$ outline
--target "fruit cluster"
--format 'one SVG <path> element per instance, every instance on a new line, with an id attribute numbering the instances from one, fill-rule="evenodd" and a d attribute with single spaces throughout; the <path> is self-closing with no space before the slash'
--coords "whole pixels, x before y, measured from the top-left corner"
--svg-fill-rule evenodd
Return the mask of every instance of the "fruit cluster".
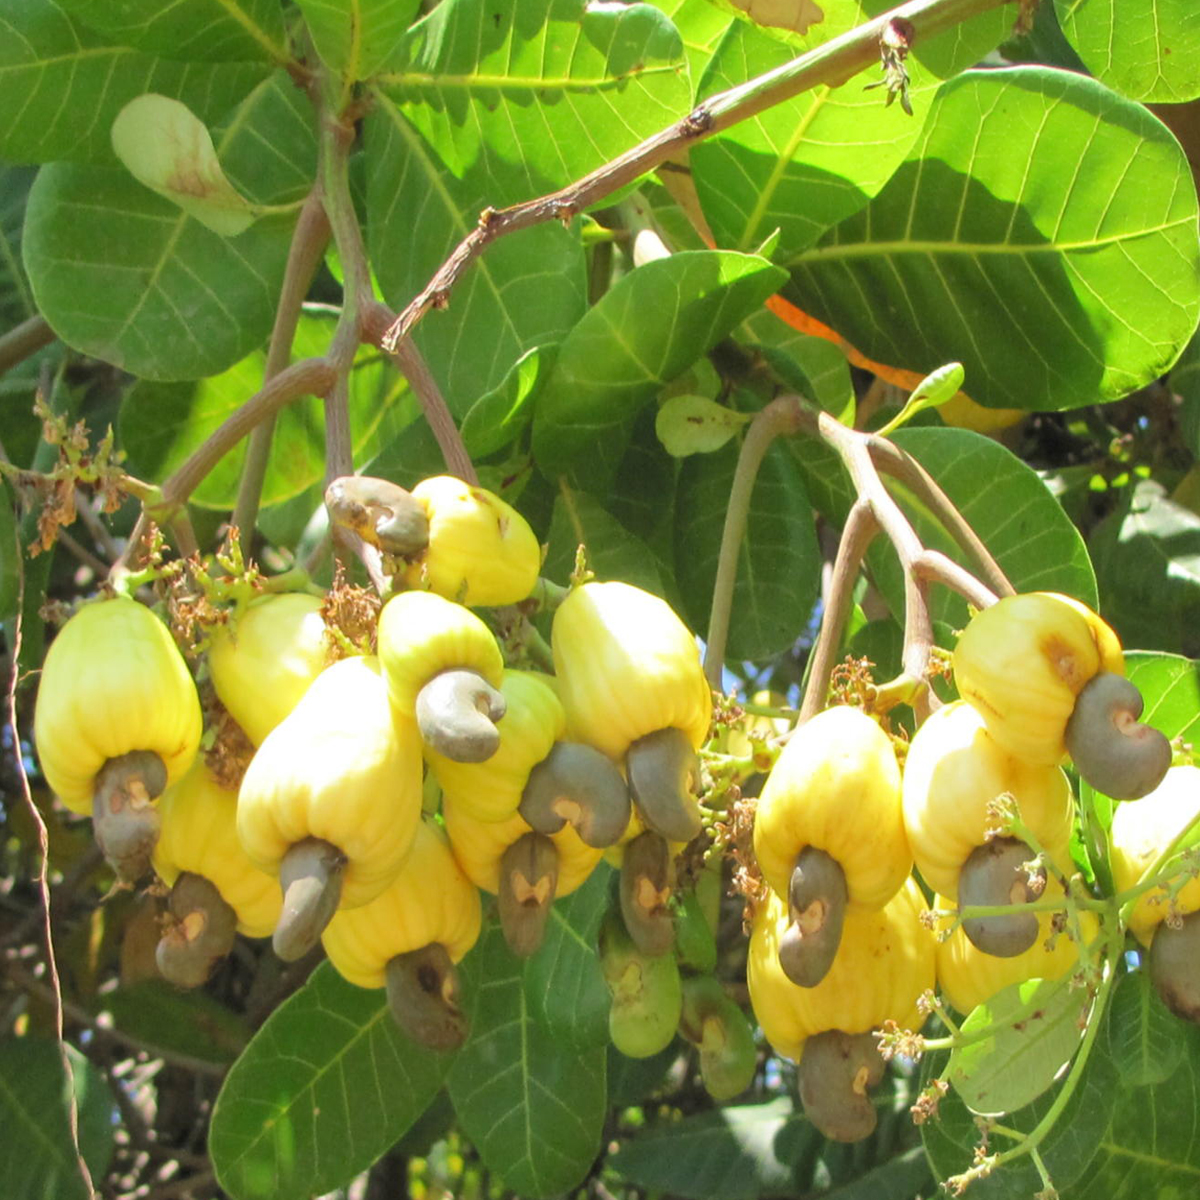
<path id="1" fill-rule="evenodd" d="M 336 657 L 321 598 L 303 593 L 261 595 L 211 630 L 203 665 L 222 704 L 256 748 L 236 791 L 223 787 L 200 754 L 201 710 L 194 681 L 168 630 L 148 609 L 121 595 L 86 605 L 61 631 L 46 660 L 34 727 L 45 778 L 72 810 L 93 813 L 97 838 L 121 880 L 136 883 L 151 867 L 171 891 L 157 958 L 163 975 L 184 987 L 202 983 L 238 933 L 271 938 L 277 955 L 294 961 L 321 942 L 334 967 L 356 986 L 385 989 L 397 1022 L 423 1045 L 450 1050 L 467 1034 L 455 967 L 478 937 L 487 892 L 512 952 L 529 957 L 541 946 L 552 902 L 581 886 L 605 856 L 620 867 L 617 901 L 601 929 L 599 955 L 612 996 L 610 1038 L 628 1056 L 654 1055 L 679 1032 L 699 1048 L 702 1074 L 714 1097 L 732 1097 L 749 1085 L 757 1062 L 751 1026 L 714 977 L 720 870 L 700 870 L 700 887 L 678 894 L 676 858 L 702 831 L 700 751 L 708 739 L 713 705 L 693 636 L 663 601 L 625 583 L 577 583 L 556 605 L 546 654 L 554 673 L 512 668 L 479 608 L 525 602 L 539 580 L 540 548 L 524 520 L 494 495 L 447 478 L 426 480 L 410 494 L 382 479 L 338 479 L 326 493 L 331 519 L 375 549 L 397 587 L 378 616 L 374 653 Z M 1114 633 L 1091 611 L 1061 596 L 1009 596 L 972 618 L 953 654 L 960 699 L 937 709 L 905 746 L 862 707 L 833 706 L 791 732 L 756 801 L 752 848 L 764 886 L 754 905 L 746 978 L 758 1023 L 779 1054 L 798 1060 L 800 1096 L 812 1121 L 831 1138 L 858 1140 L 876 1123 L 869 1087 L 882 1076 L 881 1030 L 919 1030 L 936 987 L 949 1007 L 966 1012 L 1014 981 L 1062 977 L 1087 961 L 1098 923 L 1088 911 L 1065 918 L 1075 808 L 1064 760 L 1095 787 L 1123 801 L 1112 830 L 1115 885 L 1133 888 L 1163 861 L 1197 813 L 1196 767 L 1169 771 L 1171 745 L 1146 724 Z M 1151 972 L 1176 1012 L 1200 1011 L 1200 992 L 1177 981 L 1200 925 L 1172 918 L 1200 909 L 1200 885 L 1144 891 L 1128 926 L 1151 951 Z"/>
<path id="2" fill-rule="evenodd" d="M 495 896 L 501 927 L 514 954 L 531 956 L 542 942 L 551 904 L 583 884 L 606 853 L 621 864 L 620 917 L 605 936 L 610 959 L 621 937 L 646 973 L 674 966 L 677 1003 L 667 1031 L 690 1030 L 719 1087 L 742 1089 L 754 1064 L 753 1037 L 737 1007 L 696 980 L 682 989 L 673 949 L 674 854 L 700 830 L 698 750 L 707 738 L 713 705 L 694 638 L 662 600 L 623 583 L 581 583 L 557 605 L 550 634 L 554 674 L 508 668 L 495 634 L 472 608 L 519 604 L 537 584 L 541 548 L 522 517 L 492 494 L 448 478 L 427 479 L 410 493 L 382 480 L 355 477 L 336 481 L 326 492 L 331 519 L 378 550 L 399 588 L 378 615 L 374 653 L 336 658 L 320 597 L 303 593 L 261 595 L 211 629 L 203 664 L 218 698 L 255 748 L 236 791 L 223 787 L 200 754 L 201 710 L 196 685 L 167 628 L 149 609 L 121 595 L 87 605 L 65 625 L 48 654 L 36 711 L 36 741 L 47 781 L 73 809 L 94 814 L 96 835 L 122 881 L 133 883 L 153 868 L 170 893 L 157 959 L 163 975 L 182 986 L 202 984 L 237 933 L 271 938 L 280 958 L 297 960 L 321 941 L 333 965 L 356 986 L 386 988 L 393 1013 L 411 1036 L 440 1050 L 456 1046 L 466 1034 L 454 966 L 476 941 L 482 921 L 480 890 Z M 736 1079 L 719 1049 L 728 1041 L 739 1047 Z M 628 998 L 632 975 L 613 967 L 614 988 Z M 435 784 L 441 795 L 441 819 L 423 803 Z"/>
<path id="3" fill-rule="evenodd" d="M 1138 722 L 1142 697 L 1124 676 L 1123 655 L 1115 634 L 1091 611 L 1064 596 L 1033 594 L 1008 597 L 977 614 L 959 638 L 952 663 L 961 698 L 940 708 L 919 727 L 900 764 L 896 743 L 861 708 L 830 708 L 794 732 L 762 788 L 754 825 L 754 849 L 769 895 L 755 906 L 748 975 L 752 1003 L 764 1032 L 779 1053 L 799 1061 L 800 1094 L 810 1117 L 828 1136 L 854 1141 L 876 1124 L 867 1089 L 883 1072 L 874 1034 L 887 1026 L 917 1032 L 935 979 L 948 1006 L 966 1013 L 1005 987 L 1032 978 L 1055 979 L 1085 963 L 1099 924 L 1092 913 L 1079 912 L 1068 929 L 1064 884 L 1074 872 L 1069 845 L 1075 821 L 1074 797 L 1062 765 L 1069 754 L 1079 776 L 1114 799 L 1148 798 L 1121 807 L 1112 831 L 1117 888 L 1133 886 L 1195 814 L 1197 803 L 1166 799 L 1171 746 L 1159 732 Z M 1150 894 L 1129 924 L 1146 941 L 1150 923 L 1167 915 L 1161 895 Z M 1177 910 L 1200 908 L 1199 888 L 1176 897 Z M 914 867 L 935 898 L 931 912 L 911 876 Z M 1161 962 L 1189 954 L 1191 942 L 1162 951 Z M 1136 844 L 1125 835 L 1126 815 L 1143 840 Z M 1200 1009 L 1196 993 L 1175 1010 Z"/>

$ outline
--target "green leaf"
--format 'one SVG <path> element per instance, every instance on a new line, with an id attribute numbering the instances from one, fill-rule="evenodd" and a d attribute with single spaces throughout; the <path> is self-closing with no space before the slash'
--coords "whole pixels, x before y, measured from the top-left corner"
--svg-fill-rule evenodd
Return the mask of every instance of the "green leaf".
<path id="1" fill-rule="evenodd" d="M 586 299 L 583 256 L 576 236 L 556 223 L 548 223 L 499 240 L 478 260 L 456 285 L 449 310 L 430 312 L 417 328 L 414 337 L 441 386 L 452 412 L 461 418 L 479 398 L 500 387 L 516 363 L 532 348 L 559 341 L 584 311 Z M 384 295 L 394 307 L 402 306 L 423 288 L 459 242 L 474 229 L 478 212 L 496 199 L 495 185 L 484 163 L 458 179 L 440 162 L 436 146 L 424 140 L 397 105 L 381 94 L 376 107 L 363 124 L 368 156 L 367 203 L 369 253 Z"/>
<path id="2" fill-rule="evenodd" d="M 553 370 L 538 399 L 533 425 L 533 454 L 548 477 L 570 472 L 578 482 L 607 487 L 628 445 L 632 420 L 663 384 L 672 379 L 726 335 L 778 288 L 785 277 L 761 258 L 729 252 L 691 251 L 647 263 L 623 277 L 574 327 L 563 342 Z"/>
<path id="3" fill-rule="evenodd" d="M 485 158 L 496 190 L 487 200 L 496 206 L 534 197 L 564 185 L 613 158 L 683 115 L 691 104 L 682 41 L 668 17 L 648 4 L 592 4 L 575 0 L 446 0 L 415 26 L 376 85 L 435 150 L 451 173 L 463 178 L 477 158 Z"/>
<path id="4" fill-rule="evenodd" d="M 130 470 L 144 477 L 161 480 L 173 472 L 233 413 L 262 386 L 266 354 L 260 348 L 219 375 L 189 383 L 137 383 L 122 402 L 118 428 L 121 446 L 128 453 Z M 354 452 L 358 461 L 372 456 L 418 415 L 404 380 L 376 348 L 364 346 L 358 350 L 349 380 L 349 401 Z M 278 414 L 262 494 L 262 504 L 267 507 L 292 498 L 324 478 L 326 450 L 324 405 L 312 396 L 289 404 Z M 246 454 L 245 440 L 223 457 L 192 494 L 191 501 L 205 507 L 230 510 L 234 504 Z M 306 310 L 299 321 L 293 347 L 293 359 L 322 355 L 328 349 L 336 323 L 336 314 Z"/>
<path id="5" fill-rule="evenodd" d="M 758 1196 L 793 1194 L 792 1154 L 788 1152 L 798 1143 L 815 1143 L 819 1137 L 803 1118 L 793 1114 L 793 1104 L 789 1097 L 780 1097 L 766 1104 L 729 1105 L 716 1112 L 701 1113 L 646 1130 L 620 1143 L 607 1164 L 629 1184 L 699 1200 L 756 1200 Z"/>
<path id="6" fill-rule="evenodd" d="M 783 446 L 769 448 L 754 483 L 746 529 L 739 546 L 726 655 L 728 661 L 764 660 L 789 649 L 808 626 L 817 599 L 821 568 L 813 515 L 799 468 Z M 738 446 L 728 446 L 716 453 L 685 460 L 680 475 L 676 504 L 675 552 L 678 582 L 689 624 L 703 633 L 708 627 L 724 521 L 739 454 Z"/>
<path id="7" fill-rule="evenodd" d="M 114 117 L 129 100 L 148 91 L 182 100 L 205 122 L 218 118 L 262 80 L 266 70 L 260 63 L 199 65 L 151 57 L 79 24 L 57 0 L 0 0 L 0 137 L 0 155 L 12 162 L 45 162 L 57 159 L 113 162 L 109 130 Z M 116 9 L 110 0 L 96 0 L 107 9 Z"/>
<path id="8" fill-rule="evenodd" d="M 1169 1078 L 1151 1087 L 1114 1089 L 1115 1101 L 1111 1123 L 1086 1171 L 1068 1194 L 1072 1200 L 1141 1200 L 1152 1195 L 1157 1200 L 1183 1200 L 1196 1194 L 1200 1181 L 1200 1141 L 1196 1136 L 1196 1114 L 1200 1109 L 1200 1038 L 1194 1026 L 1175 1021 L 1175 1037 L 1184 1049 L 1183 1062 Z"/>
<path id="9" fill-rule="evenodd" d="M 768 309 L 762 308 L 748 318 L 742 326 L 752 345 L 758 348 L 784 383 L 845 423 L 854 424 L 855 396 L 846 356 L 840 348 L 826 339 L 801 333 Z"/>
<path id="10" fill-rule="evenodd" d="M 1092 1161 L 1109 1133 L 1120 1088 L 1109 1055 L 1094 1047 L 1076 1088 L 1038 1149 L 1059 1193 L 1070 1200 L 1082 1200 L 1083 1191 L 1070 1190 Z M 938 1118 L 921 1125 L 922 1139 L 933 1171 L 940 1181 L 971 1168 L 981 1136 L 975 1117 L 953 1089 L 940 1100 Z M 1029 1200 L 1043 1188 L 1040 1176 L 1028 1157 L 1019 1158 L 970 1184 L 971 1200 Z M 1034 1128 L 1055 1102 L 1059 1089 L 1044 1093 L 1025 1108 L 1004 1118 L 1005 1127 L 1027 1133 Z M 945 1064 L 945 1055 L 933 1055 L 923 1065 L 923 1081 L 935 1077 Z M 988 1148 L 996 1152 L 1012 1143 L 993 1139 Z M 1115 1200 L 1115 1195 L 1090 1195 L 1087 1200 Z M 1158 1193 L 1152 1185 L 1144 1195 Z M 1103 1030 L 1097 1043 L 1103 1048 Z"/>
<path id="11" fill-rule="evenodd" d="M 282 9 L 279 0 L 188 0 L 184 3 L 164 3 L 160 0 L 60 0 L 62 7 L 76 19 L 119 44 L 168 58 L 186 61 L 212 61 L 285 60 L 289 57 Z"/>
<path id="12" fill-rule="evenodd" d="M 550 371 L 556 352 L 555 346 L 541 346 L 530 350 L 519 359 L 501 384 L 475 402 L 463 417 L 460 432 L 469 455 L 475 460 L 486 457 L 517 440 L 529 426 L 533 415 L 533 403 L 539 388 Z"/>
<path id="13" fill-rule="evenodd" d="M 678 31 L 683 43 L 694 93 L 708 63 L 733 19 L 731 14 L 721 12 L 710 0 L 655 0 L 656 6 L 668 16 Z"/>
<path id="14" fill-rule="evenodd" d="M 601 580 L 621 580 L 663 596 L 663 584 L 652 553 L 643 541 L 630 532 L 610 514 L 602 500 L 588 493 L 564 486 L 555 502 L 543 575 L 566 585 L 574 568 L 576 552 L 580 544 L 585 547 L 589 566 Z"/>
<path id="15" fill-rule="evenodd" d="M 112 126 L 113 148 L 122 162 L 139 182 L 172 202 L 208 228 L 225 237 L 233 237 L 249 228 L 256 218 L 245 198 L 235 190 L 223 173 L 207 128 L 180 102 L 155 94 L 146 94 L 130 101 L 119 113 Z"/>
<path id="16" fill-rule="evenodd" d="M 679 458 L 716 451 L 727 443 L 751 420 L 751 416 L 723 406 L 704 396 L 687 394 L 669 397 L 659 409 L 656 418 L 656 433 L 660 442 L 670 455 Z"/>
<path id="17" fill-rule="evenodd" d="M 222 238 L 132 179 L 123 168 L 56 162 L 41 169 L 30 195 L 23 253 L 35 298 L 46 319 L 67 344 L 144 377 L 159 380 L 192 379 L 216 373 L 237 362 L 265 339 L 271 327 L 291 235 L 292 220 L 277 216 L 261 220 L 249 235 L 234 239 Z M 257 203 L 280 203 L 304 194 L 315 169 L 315 142 L 310 124 L 294 127 L 305 98 L 281 75 L 262 84 L 238 107 L 215 142 L 232 184 Z M 99 298 L 97 303 L 81 302 L 81 296 Z"/>
<path id="18" fill-rule="evenodd" d="M 1108 1020 L 1109 1052 L 1122 1083 L 1130 1087 L 1138 1087 L 1160 1083 L 1170 1077 L 1183 1061 L 1185 1050 L 1180 1034 L 1179 1021 L 1164 1007 L 1146 971 L 1131 971 L 1118 981 L 1110 1005 Z"/>
<path id="19" fill-rule="evenodd" d="M 1195 189 L 1176 140 L 1146 109 L 1081 76 L 1042 67 L 965 73 L 944 85 L 914 150 L 876 199 L 793 259 L 790 296 L 874 360 L 927 373 L 947 361 L 963 362 L 971 396 L 984 405 L 1030 409 L 1066 409 L 1119 397 L 1153 380 L 1174 362 L 1194 330 L 1200 310 L 1200 256 Z"/>
<path id="20" fill-rule="evenodd" d="M 271 1015 L 229 1072 L 213 1110 L 208 1149 L 220 1184 L 236 1200 L 284 1200 L 323 1193 L 342 1186 L 386 1151 L 414 1123 L 439 1091 L 452 1059 L 415 1045 L 401 1034 L 387 1008 L 383 992 L 359 989 L 343 981 L 330 964 L 322 963 L 303 986 Z"/>
<path id="21" fill-rule="evenodd" d="M 119 987 L 101 997 L 97 1008 L 110 1015 L 115 1029 L 130 1036 L 147 1049 L 172 1051 L 217 1064 L 230 1064 L 244 1048 L 249 1039 L 249 1030 L 244 1020 L 202 991 L 182 991 L 161 980 L 153 979 Z"/>
<path id="22" fill-rule="evenodd" d="M 1144 478 L 1128 490 L 1119 508 L 1093 528 L 1089 543 L 1104 603 L 1102 612 L 1126 644 L 1148 649 L 1181 649 L 1190 654 L 1200 653 L 1200 637 L 1196 633 L 1200 611 L 1200 516 L 1169 498 L 1161 482 Z"/>
<path id="23" fill-rule="evenodd" d="M 777 229 L 781 239 L 770 257 L 782 262 L 815 242 L 828 228 L 857 211 L 879 192 L 916 141 L 938 81 L 914 61 L 911 94 L 918 117 L 910 120 L 899 106 L 885 107 L 878 92 L 864 90 L 859 77 L 840 87 L 818 85 L 694 146 L 688 154 L 695 185 L 707 220 L 718 245 L 750 253 Z M 783 65 L 794 57 L 794 49 L 740 20 L 734 23 L 720 44 L 701 85 L 701 96 L 710 96 Z"/>
<path id="24" fill-rule="evenodd" d="M 69 1086 L 65 1076 L 59 1046 L 52 1040 L 32 1037 L 10 1038 L 0 1041 L 0 1116 L 7 1152 L 0 1156 L 0 1193 L 10 1200 L 89 1200 L 91 1194 L 84 1183 L 68 1125 Z M 103 1177 L 114 1147 L 115 1103 L 102 1074 L 76 1050 L 67 1046 L 71 1062 L 79 1124 L 79 1147 L 94 1181 Z"/>
<path id="25" fill-rule="evenodd" d="M 487 207 L 510 204 L 549 192 L 614 157 L 685 113 L 691 99 L 679 36 L 666 17 L 646 4 L 588 4 L 583 0 L 448 0 L 416 25 L 375 85 L 376 111 L 365 125 L 371 163 L 367 194 L 372 256 L 384 294 L 398 307 L 423 287 Z M 497 241 L 455 288 L 450 312 L 430 314 L 415 334 L 456 415 L 500 383 L 521 354 L 536 345 L 559 340 L 585 310 L 586 290 L 579 237 L 552 222 Z"/>
<path id="26" fill-rule="evenodd" d="M 34 314 L 35 309 L 21 259 L 21 240 L 28 193 L 36 173 L 31 168 L 0 167 L 0 323 L 11 328 Z"/>
<path id="27" fill-rule="evenodd" d="M 1095 78 L 1132 99 L 1148 103 L 1181 103 L 1200 96 L 1200 28 L 1193 0 L 1053 0 L 1063 33 Z"/>
<path id="28" fill-rule="evenodd" d="M 420 7 L 417 0 L 297 0 L 320 57 L 328 66 L 348 83 L 370 78 L 389 58 Z"/>
<path id="29" fill-rule="evenodd" d="M 526 963 L 523 984 L 529 1012 L 533 1019 L 566 1048 L 581 1050 L 607 1046 L 609 1038 L 608 1017 L 612 998 L 605 982 L 597 949 L 597 933 L 608 906 L 611 870 L 601 865 L 577 891 L 553 903 L 543 945 Z"/>
<path id="30" fill-rule="evenodd" d="M 1061 980 L 1032 979 L 1007 987 L 973 1010 L 960 1026 L 964 1036 L 978 1039 L 952 1050 L 945 1076 L 972 1111 L 986 1114 L 1004 1114 L 1024 1107 L 1052 1086 L 1056 1076 L 1078 1049 L 1081 1037 L 1080 1018 L 1088 1008 L 1087 996 Z"/>
<path id="31" fill-rule="evenodd" d="M 461 966 L 464 981 L 475 1000 L 471 1015 L 472 1037 L 459 1053 L 449 1076 L 449 1092 L 464 1133 L 478 1148 L 487 1167 L 499 1175 L 508 1189 L 533 1200 L 572 1188 L 583 1179 L 599 1150 L 606 1107 L 605 1050 L 597 1047 L 580 1053 L 566 1050 L 551 1032 L 534 1020 L 523 985 L 524 965 L 509 952 L 498 926 L 486 928 L 477 947 Z"/>

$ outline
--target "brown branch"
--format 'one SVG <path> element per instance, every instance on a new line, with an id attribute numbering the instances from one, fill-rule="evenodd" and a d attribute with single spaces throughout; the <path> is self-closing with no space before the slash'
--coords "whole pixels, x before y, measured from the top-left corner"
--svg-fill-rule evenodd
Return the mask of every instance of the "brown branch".
<path id="1" fill-rule="evenodd" d="M 55 340 L 57 336 L 42 316 L 35 315 L 0 336 L 0 373 L 4 373 Z"/>
<path id="2" fill-rule="evenodd" d="M 330 229 L 318 187 L 313 187 L 302 208 L 292 238 L 264 368 L 263 382 L 267 383 L 287 367 L 303 303 L 330 237 Z M 248 542 L 256 523 L 262 488 L 268 466 L 275 422 L 274 415 L 256 426 L 250 435 L 231 523 L 241 531 Z"/>
<path id="3" fill-rule="evenodd" d="M 797 724 L 797 728 L 824 708 L 827 700 L 830 679 L 852 601 L 854 588 L 865 554 L 881 527 L 869 502 L 860 497 L 852 507 L 844 525 L 824 606 L 821 624 L 809 663 L 809 676 Z"/>
<path id="4" fill-rule="evenodd" d="M 1015 589 L 989 550 L 942 489 L 923 466 L 897 445 L 885 438 L 868 435 L 868 445 L 872 458 L 878 467 L 907 486 L 932 513 L 959 545 L 974 561 L 985 581 L 998 596 L 1015 594 Z"/>
<path id="5" fill-rule="evenodd" d="M 503 209 L 484 208 L 476 228 L 463 239 L 421 292 L 403 309 L 382 338 L 382 348 L 391 353 L 431 308 L 446 308 L 452 289 L 467 267 L 494 241 L 503 236 L 551 220 L 567 221 L 613 192 L 685 151 L 692 145 L 820 84 L 839 85 L 860 71 L 880 62 L 880 37 L 894 19 L 906 19 L 924 41 L 970 17 L 1012 1 L 1008 0 L 911 0 L 760 77 L 707 99 L 688 115 L 580 179 L 553 193 Z"/>

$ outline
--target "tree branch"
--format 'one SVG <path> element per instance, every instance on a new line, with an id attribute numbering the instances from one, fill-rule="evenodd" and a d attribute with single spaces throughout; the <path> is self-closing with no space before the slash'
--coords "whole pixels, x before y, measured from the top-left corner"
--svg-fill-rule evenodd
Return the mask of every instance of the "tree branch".
<path id="1" fill-rule="evenodd" d="M 56 335 L 44 318 L 36 314 L 0 336 L 0 374 L 33 355 L 40 349 L 56 340 Z"/>
<path id="2" fill-rule="evenodd" d="M 928 39 L 974 15 L 1002 6 L 1012 0 L 912 0 L 757 78 L 705 100 L 688 115 L 565 188 L 533 200 L 498 210 L 487 207 L 480 215 L 477 227 L 463 239 L 421 292 L 401 312 L 382 338 L 382 347 L 391 354 L 431 308 L 446 308 L 452 289 L 467 267 L 497 238 L 549 220 L 567 220 L 696 143 L 820 84 L 839 85 L 860 71 L 879 62 L 881 35 L 894 19 L 905 19 L 913 25 L 919 38 Z"/>

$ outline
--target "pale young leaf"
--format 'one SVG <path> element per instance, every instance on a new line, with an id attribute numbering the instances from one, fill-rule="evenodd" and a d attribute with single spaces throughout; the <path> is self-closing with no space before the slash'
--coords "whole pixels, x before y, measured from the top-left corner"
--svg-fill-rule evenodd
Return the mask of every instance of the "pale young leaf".
<path id="1" fill-rule="evenodd" d="M 657 438 L 672 457 L 681 458 L 698 453 L 708 453 L 719 449 L 733 437 L 739 428 L 750 420 L 750 416 L 724 407 L 707 398 L 697 395 L 679 395 L 668 399 L 657 412 L 655 426 Z"/>
<path id="2" fill-rule="evenodd" d="M 114 151 L 138 182 L 171 201 L 203 225 L 222 236 L 231 238 L 245 231 L 257 219 L 248 201 L 235 189 L 224 174 L 207 128 L 183 103 L 165 96 L 147 93 L 128 102 L 114 120 L 111 133 Z"/>

